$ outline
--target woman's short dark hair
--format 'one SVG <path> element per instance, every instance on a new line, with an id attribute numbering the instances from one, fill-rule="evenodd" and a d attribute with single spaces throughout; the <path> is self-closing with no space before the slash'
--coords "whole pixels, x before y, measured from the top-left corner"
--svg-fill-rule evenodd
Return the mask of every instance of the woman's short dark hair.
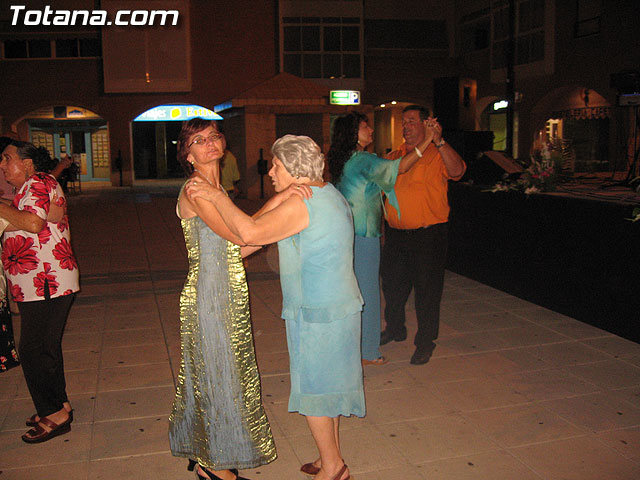
<path id="1" fill-rule="evenodd" d="M 187 175 L 190 176 L 193 172 L 193 166 L 187 160 L 189 152 L 189 140 L 191 136 L 211 126 L 213 126 L 218 132 L 219 130 L 216 120 L 207 120 L 197 117 L 184 122 L 178 137 L 177 146 L 177 158 Z"/>
<path id="2" fill-rule="evenodd" d="M 335 119 L 331 139 L 331 145 L 327 156 L 331 177 L 331 181 L 335 184 L 339 182 L 344 166 L 354 152 L 357 148 L 359 130 L 361 122 L 368 122 L 367 116 L 358 112 L 352 112 Z"/>
<path id="3" fill-rule="evenodd" d="M 18 156 L 22 159 L 31 159 L 36 172 L 50 172 L 55 167 L 56 163 L 51 157 L 48 150 L 44 146 L 37 147 L 31 143 L 17 140 L 10 140 L 12 141 L 8 144 L 16 147 Z"/>

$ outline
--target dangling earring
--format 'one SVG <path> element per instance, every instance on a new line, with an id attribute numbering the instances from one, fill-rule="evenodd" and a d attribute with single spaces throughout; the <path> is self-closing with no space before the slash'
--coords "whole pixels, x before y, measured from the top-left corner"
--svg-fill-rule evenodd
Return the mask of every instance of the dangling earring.
<path id="1" fill-rule="evenodd" d="M 299 180 L 300 176 L 298 175 L 296 175 L 296 179 Z"/>

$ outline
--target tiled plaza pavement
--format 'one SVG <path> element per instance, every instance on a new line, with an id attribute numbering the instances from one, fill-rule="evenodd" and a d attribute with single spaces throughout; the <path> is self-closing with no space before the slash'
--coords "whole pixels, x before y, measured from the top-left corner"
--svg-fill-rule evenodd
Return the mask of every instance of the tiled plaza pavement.
<path id="1" fill-rule="evenodd" d="M 448 273 L 443 301 L 441 335 L 432 360 L 425 366 L 411 366 L 408 361 L 413 349 L 410 340 L 382 347 L 391 362 L 385 366 L 365 368 L 367 418 L 343 420 L 342 450 L 355 480 L 536 479 L 616 480 L 640 478 L 640 345 L 529 303 L 453 273 Z M 74 480 L 79 479 L 192 479 L 185 460 L 170 456 L 167 426 L 179 361 L 178 297 L 186 269 L 186 255 L 181 232 L 174 211 L 176 189 L 91 189 L 70 198 L 73 241 L 81 267 L 82 287 L 71 312 L 63 344 L 69 394 L 76 413 L 71 433 L 35 446 L 21 442 L 25 419 L 34 411 L 19 367 L 0 375 L 0 479 Z M 303 418 L 286 412 L 289 383 L 284 323 L 278 318 L 281 300 L 277 275 L 271 267 L 276 259 L 275 246 L 248 262 L 256 350 L 262 379 L 264 401 L 276 440 L 279 457 L 274 463 L 243 473 L 253 480 L 305 479 L 299 464 L 315 459 L 315 448 Z M 409 339 L 415 331 L 415 315 L 409 307 Z"/>

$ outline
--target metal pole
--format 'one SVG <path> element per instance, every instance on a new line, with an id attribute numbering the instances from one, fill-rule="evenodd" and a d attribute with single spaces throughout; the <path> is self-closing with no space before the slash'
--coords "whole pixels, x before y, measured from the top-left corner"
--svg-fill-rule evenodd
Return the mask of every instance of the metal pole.
<path id="1" fill-rule="evenodd" d="M 507 107 L 506 144 L 506 153 L 513 158 L 514 117 L 515 105 L 515 75 L 514 68 L 515 58 L 515 23 L 516 15 L 515 0 L 509 0 L 508 14 L 509 30 L 509 35 L 507 49 L 507 66 L 506 89 L 506 94 L 508 103 Z"/>

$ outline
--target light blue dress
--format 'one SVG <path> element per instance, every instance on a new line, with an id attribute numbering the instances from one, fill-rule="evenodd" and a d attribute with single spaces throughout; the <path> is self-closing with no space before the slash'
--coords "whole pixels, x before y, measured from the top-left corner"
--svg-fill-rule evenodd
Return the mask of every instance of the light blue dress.
<path id="1" fill-rule="evenodd" d="M 362 337 L 361 342 L 362 358 L 373 361 L 382 355 L 379 348 L 381 321 L 379 272 L 380 258 L 380 243 L 382 215 L 382 200 L 381 195 L 383 191 L 394 207 L 399 211 L 394 189 L 399 167 L 400 160 L 387 160 L 370 153 L 360 151 L 354 153 L 344 166 L 343 172 L 337 187 L 347 200 L 353 212 L 355 233 L 354 256 L 354 267 L 357 280 L 364 299 L 364 306 L 362 314 Z"/>
<path id="2" fill-rule="evenodd" d="M 362 300 L 353 270 L 353 221 L 349 205 L 332 184 L 312 188 L 313 196 L 305 202 L 309 215 L 309 226 L 297 234 L 278 242 L 283 305 L 282 316 L 286 321 L 287 337 L 290 359 L 291 387 L 289 411 L 296 411 L 304 415 L 336 417 L 340 415 L 365 416 L 365 407 L 360 349 L 360 340 Z"/>

